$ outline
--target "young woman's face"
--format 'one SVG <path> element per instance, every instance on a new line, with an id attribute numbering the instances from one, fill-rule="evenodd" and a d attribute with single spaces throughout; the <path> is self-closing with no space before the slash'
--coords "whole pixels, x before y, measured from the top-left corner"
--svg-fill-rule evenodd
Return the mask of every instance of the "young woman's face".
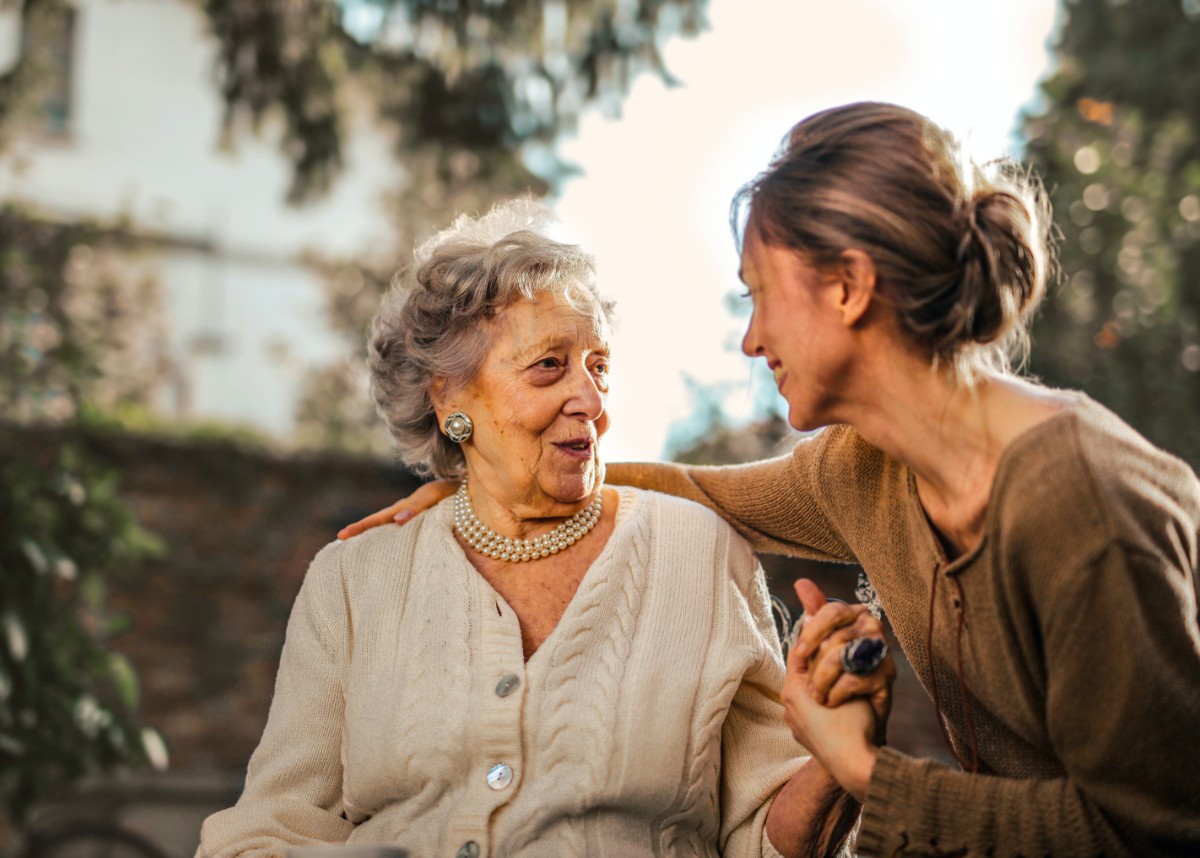
<path id="1" fill-rule="evenodd" d="M 789 405 L 789 421 L 795 429 L 811 430 L 832 422 L 832 413 L 850 356 L 846 329 L 837 310 L 837 294 L 841 282 L 819 271 L 796 252 L 786 248 L 765 244 L 752 232 L 746 238 L 743 246 L 740 274 L 753 304 L 753 311 L 742 344 L 743 353 L 751 357 L 763 357 L 773 372 L 778 389 Z"/>
<path id="2" fill-rule="evenodd" d="M 599 453 L 599 440 L 608 429 L 607 401 L 609 352 L 606 326 L 596 315 L 583 311 L 559 294 L 547 292 L 530 301 L 520 300 L 503 310 L 490 324 L 497 325 L 497 333 L 475 379 L 454 398 L 454 406 L 468 412 L 474 423 L 474 433 L 464 447 L 470 474 L 472 495 L 485 491 L 495 503 L 511 511 L 534 515 L 561 514 L 563 507 L 589 502 L 601 485 L 604 472 Z"/>

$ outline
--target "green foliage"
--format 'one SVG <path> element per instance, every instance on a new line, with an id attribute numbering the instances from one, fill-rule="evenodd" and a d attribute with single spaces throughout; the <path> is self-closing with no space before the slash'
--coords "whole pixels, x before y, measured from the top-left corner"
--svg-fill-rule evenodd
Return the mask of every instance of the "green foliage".
<path id="1" fill-rule="evenodd" d="M 35 450 L 23 449 L 9 432 L 0 432 L 0 545 L 0 809 L 18 823 L 37 800 L 74 779 L 122 764 L 145 761 L 148 748 L 157 750 L 162 742 L 137 724 L 138 683 L 131 665 L 108 647 L 110 640 L 128 628 L 128 619 L 105 612 L 106 576 L 132 574 L 140 558 L 159 549 L 158 543 L 138 527 L 126 505 L 117 497 L 115 476 L 95 466 L 78 442 L 52 440 Z"/>
<path id="2" fill-rule="evenodd" d="M 462 212 L 484 212 L 499 200 L 526 193 L 542 195 L 568 170 L 553 154 L 556 137 L 574 128 L 581 111 L 591 104 L 615 110 L 638 72 L 654 72 L 670 80 L 659 53 L 659 42 L 674 34 L 695 34 L 702 26 L 706 0 L 365 0 L 241 3 L 230 0 L 208 0 L 206 7 L 221 45 L 221 71 L 230 129 L 237 129 L 239 114 L 258 122 L 279 110 L 286 119 L 285 147 L 295 167 L 292 199 L 301 200 L 324 189 L 340 170 L 343 115 L 348 93 L 365 96 L 395 135 L 398 156 L 408 178 L 393 196 L 394 242 L 373 258 L 310 260 L 327 284 L 327 315 L 346 339 L 348 358 L 307 376 L 296 418 L 299 444 L 381 454 L 391 444 L 367 397 L 362 366 L 367 326 L 396 269 L 418 241 Z M 320 127 L 318 135 L 300 133 L 306 122 Z"/>
<path id="3" fill-rule="evenodd" d="M 1200 468 L 1200 260 L 1200 66 L 1194 56 L 1200 41 L 1200 3 L 1159 0 L 1081 2 L 1066 3 L 1057 51 L 1057 71 L 1042 84 L 1044 108 L 1022 117 L 1028 158 L 1048 187 L 1061 236 L 1059 255 L 1063 275 L 1034 329 L 1033 371 L 1051 384 L 1079 388 L 1111 407 L 1153 441 Z"/>
<path id="4" fill-rule="evenodd" d="M 40 798 L 82 776 L 144 761 L 150 748 L 156 762 L 163 765 L 162 740 L 137 723 L 138 683 L 131 665 L 107 645 L 128 627 L 128 619 L 105 611 L 106 577 L 134 573 L 138 559 L 157 547 L 116 494 L 116 477 L 94 465 L 76 436 L 80 419 L 99 408 L 128 408 L 142 401 L 158 377 L 153 322 L 154 284 L 127 274 L 132 239 L 126 229 L 89 223 L 57 224 L 11 205 L 0 208 L 0 408 L 8 421 L 46 426 L 47 441 L 33 450 L 0 425 L 0 695 L 0 816 L 17 823 Z"/>
<path id="5" fill-rule="evenodd" d="M 294 166 L 293 200 L 326 190 L 342 167 L 346 103 L 365 94 L 396 133 L 397 151 L 406 165 L 415 152 L 430 161 L 414 186 L 427 194 L 426 179 L 487 181 L 511 173 L 524 174 L 524 186 L 540 184 L 522 165 L 517 149 L 535 140 L 550 145 L 563 130 L 570 130 L 586 104 L 599 102 L 615 109 L 636 73 L 649 69 L 667 77 L 659 52 L 659 40 L 674 34 L 695 34 L 703 25 L 703 0 L 308 0 L 202 0 L 218 42 L 221 89 L 227 106 L 226 125 L 234 131 L 243 117 L 256 124 L 275 111 L 284 119 L 283 149 Z M 547 166 L 556 163 L 547 149 Z"/>

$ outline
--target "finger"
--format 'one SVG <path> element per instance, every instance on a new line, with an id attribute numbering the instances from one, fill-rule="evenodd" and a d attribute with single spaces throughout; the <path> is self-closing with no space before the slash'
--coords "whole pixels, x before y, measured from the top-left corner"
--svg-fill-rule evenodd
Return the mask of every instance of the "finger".
<path id="1" fill-rule="evenodd" d="M 817 613 L 826 603 L 826 597 L 818 585 L 810 579 L 800 578 L 793 582 L 794 590 L 801 604 L 801 617 L 799 621 L 802 630 L 806 620 Z M 789 655 L 789 663 L 791 659 L 794 654 L 801 663 L 806 663 L 808 653 L 798 645 L 799 639 L 796 645 L 791 647 Z"/>
<path id="2" fill-rule="evenodd" d="M 860 615 L 866 613 L 866 609 L 860 605 L 851 605 L 841 602 L 828 602 L 814 614 L 806 613 L 796 647 L 803 658 L 811 658 L 824 640 L 839 629 L 854 624 Z"/>
<path id="3" fill-rule="evenodd" d="M 842 673 L 829 689 L 826 696 L 825 705 L 832 707 L 838 706 L 854 698 L 859 697 L 874 701 L 880 694 L 887 695 L 892 681 L 881 668 L 869 675 L 861 677 L 846 673 Z"/>
<path id="4" fill-rule="evenodd" d="M 861 638 L 885 639 L 879 628 L 878 620 L 863 612 L 851 624 L 837 628 L 821 641 L 810 659 L 808 668 L 809 678 L 815 690 L 816 697 L 829 705 L 834 705 L 827 698 L 833 687 L 846 672 L 842 660 L 844 649 L 851 641 Z M 870 675 L 874 675 L 880 668 L 876 668 Z"/>
<path id="5" fill-rule="evenodd" d="M 337 533 L 337 538 L 344 540 L 378 526 L 392 522 L 404 503 L 404 501 L 400 501 L 384 509 L 371 514 L 345 527 Z"/>
<path id="6" fill-rule="evenodd" d="M 794 583 L 794 589 L 800 601 L 805 615 L 814 615 L 826 604 L 827 600 L 823 592 L 815 582 L 806 578 L 799 578 Z"/>
<path id="7" fill-rule="evenodd" d="M 378 526 L 391 523 L 404 523 L 419 513 L 433 506 L 457 491 L 458 483 L 445 480 L 435 480 L 419 487 L 410 495 L 343 528 L 338 534 L 338 538 L 344 540 Z"/>
<path id="8" fill-rule="evenodd" d="M 787 671 L 791 674 L 797 674 L 802 675 L 806 673 L 808 669 L 808 663 L 806 658 L 801 657 L 797 646 L 792 646 L 789 650 L 787 656 Z"/>
<path id="9" fill-rule="evenodd" d="M 811 660 L 809 666 L 809 678 L 813 691 L 813 695 L 816 700 L 824 704 L 828 704 L 828 695 L 835 684 L 845 673 L 841 661 L 841 647 L 835 639 L 830 639 Z"/>

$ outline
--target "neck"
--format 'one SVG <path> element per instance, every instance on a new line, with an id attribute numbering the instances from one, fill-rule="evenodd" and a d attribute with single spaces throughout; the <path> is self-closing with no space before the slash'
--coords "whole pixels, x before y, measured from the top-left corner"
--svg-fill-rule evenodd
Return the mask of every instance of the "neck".
<path id="1" fill-rule="evenodd" d="M 924 367 L 918 372 L 891 379 L 875 389 L 888 392 L 860 405 L 847 419 L 866 440 L 908 466 L 920 480 L 950 503 L 961 501 L 970 487 L 994 469 L 1004 445 L 988 416 L 995 380 L 983 378 L 972 388 L 959 387 L 944 374 Z"/>
<path id="2" fill-rule="evenodd" d="M 952 553 L 969 550 L 982 536 L 988 501 L 1001 455 L 1013 439 L 1064 406 L 1066 397 L 1013 377 L 986 375 L 969 388 L 956 383 L 949 373 L 931 368 L 917 356 L 908 354 L 879 363 L 880 371 L 856 387 L 865 394 L 845 401 L 839 421 L 852 424 L 865 439 L 905 465 L 914 473 L 922 506 Z"/>
<path id="3" fill-rule="evenodd" d="M 489 490 L 484 483 L 469 473 L 466 481 L 470 502 L 476 516 L 486 526 L 501 536 L 524 539 L 536 538 L 552 530 L 592 504 L 600 490 L 599 483 L 584 497 L 576 501 L 563 501 L 543 495 L 534 487 L 522 495 L 501 496 Z"/>
<path id="4" fill-rule="evenodd" d="M 455 498 L 454 523 L 459 538 L 477 552 L 503 562 L 523 562 L 540 560 L 569 548 L 584 538 L 601 519 L 601 495 L 595 497 L 594 502 L 577 514 L 565 520 L 555 528 L 532 538 L 506 536 L 487 526 L 475 513 L 469 497 L 468 486 L 465 481 L 460 487 Z"/>

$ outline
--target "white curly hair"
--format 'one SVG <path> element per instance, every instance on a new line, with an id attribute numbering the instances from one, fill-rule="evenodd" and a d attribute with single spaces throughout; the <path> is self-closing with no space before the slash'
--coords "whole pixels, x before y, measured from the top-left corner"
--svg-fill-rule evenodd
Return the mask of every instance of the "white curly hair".
<path id="1" fill-rule="evenodd" d="M 401 460 L 419 474 L 458 479 L 466 472 L 461 448 L 441 434 L 432 399 L 432 385 L 439 379 L 448 393 L 461 389 L 475 376 L 495 337 L 495 325 L 484 324 L 518 300 L 534 300 L 539 293 L 553 292 L 564 296 L 582 313 L 609 324 L 614 305 L 596 290 L 594 258 L 575 245 L 562 243 L 549 236 L 560 225 L 547 207 L 526 197 L 498 204 L 484 217 L 458 216 L 451 226 L 416 247 L 413 266 L 400 269 L 371 324 L 368 357 L 372 399 L 394 438 Z"/>

